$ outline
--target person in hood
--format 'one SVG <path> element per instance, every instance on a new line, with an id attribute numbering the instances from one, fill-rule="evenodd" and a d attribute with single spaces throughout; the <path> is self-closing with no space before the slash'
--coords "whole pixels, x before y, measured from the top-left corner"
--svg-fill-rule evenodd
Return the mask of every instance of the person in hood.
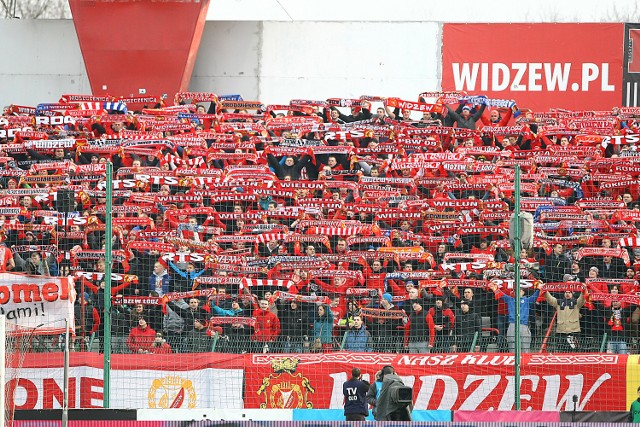
<path id="1" fill-rule="evenodd" d="M 411 389 L 405 386 L 403 381 L 395 372 L 393 366 L 385 366 L 382 370 L 381 376 L 382 382 L 381 390 L 377 400 L 375 416 L 376 421 L 412 421 L 411 413 L 413 406 L 411 402 Z"/>

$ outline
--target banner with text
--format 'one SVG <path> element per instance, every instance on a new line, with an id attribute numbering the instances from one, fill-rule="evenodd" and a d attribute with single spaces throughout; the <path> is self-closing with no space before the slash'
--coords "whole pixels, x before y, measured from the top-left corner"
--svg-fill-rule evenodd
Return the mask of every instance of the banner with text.
<path id="1" fill-rule="evenodd" d="M 442 90 L 465 91 L 470 94 L 483 94 L 490 98 L 511 99 L 517 100 L 519 108 L 529 108 L 535 111 L 546 111 L 553 107 L 580 110 L 603 110 L 622 105 L 622 79 L 624 24 L 595 23 L 583 24 L 443 24 L 443 57 Z"/>
<path id="2" fill-rule="evenodd" d="M 383 366 L 392 364 L 407 386 L 413 387 L 414 410 L 514 410 L 514 358 L 512 354 L 484 353 L 450 354 L 389 354 L 340 352 L 321 354 L 250 354 L 238 355 L 217 353 L 112 355 L 111 407 L 122 409 L 170 408 L 261 409 L 343 409 L 343 383 L 348 380 L 353 367 L 360 367 L 365 379 L 372 380 Z M 623 411 L 627 409 L 627 356 L 612 354 L 524 354 L 522 358 L 521 403 L 522 410 L 545 411 L 570 411 L 574 409 L 573 396 L 577 398 L 575 405 L 577 411 Z M 6 389 L 10 393 L 15 388 L 14 401 L 18 409 L 41 409 L 60 408 L 63 394 L 63 353 L 49 353 L 45 359 L 39 354 L 27 354 L 19 379 L 9 379 Z M 103 406 L 103 355 L 96 353 L 72 353 L 70 364 L 70 408 L 93 408 Z"/>
<path id="3" fill-rule="evenodd" d="M 392 365 L 407 385 L 413 387 L 414 410 L 512 410 L 514 406 L 514 357 L 509 354 L 469 354 L 405 355 L 362 353 L 336 353 L 330 354 L 284 356 L 259 354 L 251 355 L 253 368 L 245 372 L 245 408 L 341 408 L 343 404 L 342 384 L 347 381 L 354 366 L 361 368 L 365 378 L 372 379 L 384 365 Z M 577 396 L 577 411 L 601 410 L 612 411 L 625 409 L 625 385 L 626 356 L 602 354 L 549 355 L 525 354 L 522 361 L 521 404 L 523 410 L 562 411 L 573 409 L 573 395 Z"/>
<path id="4" fill-rule="evenodd" d="M 59 277 L 39 276 L 11 273 L 0 273 L 0 314 L 5 316 L 8 324 L 8 331 L 38 334 L 48 334 L 63 333 L 65 329 L 65 319 L 69 321 L 70 329 L 74 331 L 74 313 L 73 304 L 75 300 L 75 291 L 72 277 Z"/>

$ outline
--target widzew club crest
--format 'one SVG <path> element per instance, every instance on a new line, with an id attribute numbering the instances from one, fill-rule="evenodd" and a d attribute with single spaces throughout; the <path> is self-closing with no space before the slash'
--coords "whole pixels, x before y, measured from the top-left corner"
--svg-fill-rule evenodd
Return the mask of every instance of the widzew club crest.
<path id="1" fill-rule="evenodd" d="M 309 394 L 315 392 L 308 379 L 295 371 L 300 359 L 290 358 L 272 359 L 270 363 L 275 373 L 263 378 L 262 384 L 257 392 L 258 396 L 264 394 L 265 402 L 260 404 L 261 409 L 269 408 L 290 409 L 302 408 L 313 409 L 313 404 L 309 399 Z"/>

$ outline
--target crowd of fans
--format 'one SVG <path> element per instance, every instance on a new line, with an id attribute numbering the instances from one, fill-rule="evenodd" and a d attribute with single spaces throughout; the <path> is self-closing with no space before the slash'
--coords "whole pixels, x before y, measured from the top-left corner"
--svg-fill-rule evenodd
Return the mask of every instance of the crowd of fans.
<path id="1" fill-rule="evenodd" d="M 624 353 L 635 350 L 640 314 L 637 295 L 640 254 L 637 226 L 640 222 L 640 156 L 636 156 L 638 108 L 617 108 L 610 111 L 520 110 L 512 101 L 445 92 L 420 94 L 417 101 L 364 96 L 358 99 L 294 100 L 287 105 L 265 105 L 235 96 L 219 97 L 211 93 L 179 93 L 170 107 L 160 98 L 119 98 L 65 95 L 56 103 L 6 107 L 0 119 L 0 171 L 1 271 L 74 277 L 78 298 L 75 307 L 77 350 L 103 349 L 105 315 L 110 315 L 113 353 L 232 352 L 326 352 L 331 351 L 390 352 L 513 351 L 517 302 L 520 306 L 520 332 L 523 351 L 606 351 Z M 509 239 L 509 222 L 515 203 L 515 166 L 521 168 L 520 209 L 535 215 L 533 247 L 521 252 L 521 296 L 514 296 L 514 254 Z M 106 236 L 107 163 L 113 163 L 112 236 Z M 112 249 L 111 295 L 105 295 L 105 245 L 109 238 Z M 54 350 L 59 339 L 40 341 L 41 350 Z M 112 310 L 105 312 L 105 298 L 111 298 Z"/>

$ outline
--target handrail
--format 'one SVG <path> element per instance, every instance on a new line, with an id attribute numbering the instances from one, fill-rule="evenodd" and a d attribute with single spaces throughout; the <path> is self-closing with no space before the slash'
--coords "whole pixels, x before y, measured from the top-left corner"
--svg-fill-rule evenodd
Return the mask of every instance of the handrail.
<path id="1" fill-rule="evenodd" d="M 604 332 L 603 337 L 601 342 L 600 351 L 602 353 L 604 353 L 606 348 L 607 340 L 608 336 L 606 332 Z"/>
<path id="2" fill-rule="evenodd" d="M 544 353 L 546 350 L 547 345 L 549 337 L 553 328 L 557 315 L 557 311 L 555 311 L 553 316 L 549 325 L 549 327 L 542 342 L 539 353 Z"/>

